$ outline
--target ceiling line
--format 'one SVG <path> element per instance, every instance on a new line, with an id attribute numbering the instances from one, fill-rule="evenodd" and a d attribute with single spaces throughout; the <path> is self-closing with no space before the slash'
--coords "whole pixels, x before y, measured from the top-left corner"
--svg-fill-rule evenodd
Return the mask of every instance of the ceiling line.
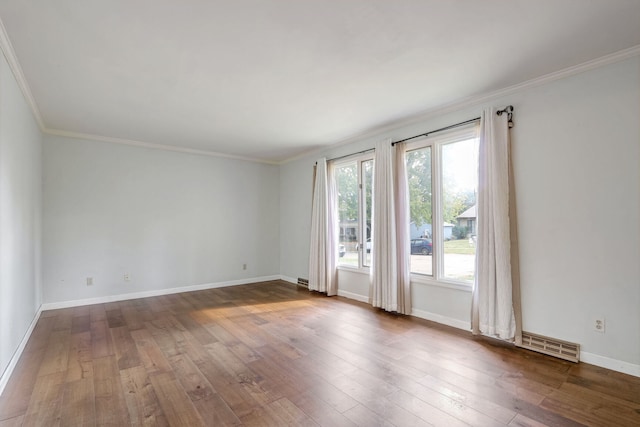
<path id="1" fill-rule="evenodd" d="M 18 60 L 5 27 L 1 19 L 0 20 L 0 47 L 15 78 L 24 96 L 27 103 L 30 107 L 37 123 L 41 131 L 44 131 L 45 127 L 40 111 L 35 100 L 22 70 L 22 68 Z"/>
<path id="2" fill-rule="evenodd" d="M 625 49 L 554 72 L 484 94 L 476 95 L 428 109 L 401 120 L 396 120 L 350 136 L 330 145 L 304 152 L 278 162 L 281 165 L 309 156 L 322 153 L 367 138 L 391 131 L 435 117 L 458 111 L 464 108 L 474 106 L 513 94 L 528 89 L 618 62 L 626 60 L 640 55 L 640 44 L 629 48 Z"/>
<path id="3" fill-rule="evenodd" d="M 43 132 L 45 134 L 55 136 L 60 136 L 77 139 L 82 139 L 90 141 L 110 143 L 153 149 L 214 157 L 224 158 L 274 165 L 278 165 L 278 162 L 270 160 L 223 153 L 211 151 L 171 145 L 146 142 L 115 137 L 111 137 L 92 134 L 87 134 L 56 129 L 45 128 Z"/>
<path id="4" fill-rule="evenodd" d="M 113 143 L 217 157 L 229 158 L 267 164 L 280 165 L 308 156 L 328 151 L 358 140 L 389 131 L 436 116 L 441 115 L 472 106 L 494 99 L 603 66 L 631 58 L 640 55 L 640 45 L 625 49 L 523 82 L 508 87 L 484 94 L 470 97 L 426 110 L 403 120 L 397 120 L 356 134 L 328 146 L 307 151 L 289 158 L 277 161 L 242 156 L 176 146 L 111 137 L 47 128 L 23 72 L 1 18 L 0 19 L 0 47 L 17 82 L 32 112 L 41 131 L 46 134 L 82 139 Z"/>

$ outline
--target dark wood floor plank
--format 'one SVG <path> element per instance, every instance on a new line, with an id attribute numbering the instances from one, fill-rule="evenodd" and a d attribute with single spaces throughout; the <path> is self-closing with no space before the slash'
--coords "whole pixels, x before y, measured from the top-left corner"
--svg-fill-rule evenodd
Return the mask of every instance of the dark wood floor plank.
<path id="1" fill-rule="evenodd" d="M 36 425 L 59 424 L 61 416 L 62 404 L 64 389 L 64 385 L 65 372 L 59 372 L 52 374 L 39 376 L 32 393 L 25 416 L 24 425 Z"/>
<path id="2" fill-rule="evenodd" d="M 169 424 L 161 407 L 154 388 L 144 367 L 138 366 L 119 371 L 122 386 L 128 410 L 128 414 L 132 425 L 141 426 L 165 426 Z"/>
<path id="3" fill-rule="evenodd" d="M 212 358 L 208 359 L 201 359 L 196 365 L 198 369 L 224 401 L 240 419 L 252 412 L 255 408 L 260 406 L 251 394 L 230 374 Z"/>
<path id="4" fill-rule="evenodd" d="M 263 405 L 283 397 L 278 391 L 275 384 L 265 381 L 236 356 L 222 343 L 217 342 L 206 346 L 213 360 L 221 366 L 244 388 L 248 391 L 255 401 Z"/>
<path id="5" fill-rule="evenodd" d="M 114 344 L 116 359 L 117 357 L 118 366 L 120 370 L 131 368 L 142 364 L 135 341 L 133 339 L 129 330 L 125 325 L 120 327 L 110 328 L 111 338 Z"/>
<path id="6" fill-rule="evenodd" d="M 70 337 L 70 329 L 55 330 L 54 326 L 54 330 L 48 338 L 47 348 L 42 362 L 39 367 L 38 376 L 43 376 L 55 373 L 66 371 L 68 364 Z"/>
<path id="7" fill-rule="evenodd" d="M 141 307 L 141 305 L 136 303 L 135 300 L 131 300 L 122 302 L 120 306 L 120 311 L 122 319 L 131 332 L 132 331 L 143 328 L 146 321 L 150 320 L 151 314 L 152 313 L 148 313 L 146 309 Z"/>
<path id="8" fill-rule="evenodd" d="M 173 375 L 168 373 L 152 374 L 150 379 L 164 413 L 170 425 L 177 426 L 204 426 L 205 424 L 195 407 L 187 395 L 185 391 Z"/>
<path id="9" fill-rule="evenodd" d="M 172 372 L 172 365 L 168 362 L 160 348 L 150 332 L 146 329 L 138 329 L 131 331 L 131 336 L 137 348 L 139 356 L 148 373 L 151 374 L 161 372 Z"/>
<path id="10" fill-rule="evenodd" d="M 93 372 L 96 418 L 96 426 L 122 426 L 131 424 L 124 392 L 120 378 L 120 374 L 115 356 L 108 356 L 100 358 L 93 359 Z"/>
<path id="11" fill-rule="evenodd" d="M 60 419 L 60 426 L 78 427 L 95 425 L 95 400 L 93 378 L 85 378 L 65 383 Z"/>
<path id="12" fill-rule="evenodd" d="M 260 358 L 260 355 L 240 340 L 226 328 L 220 324 L 219 325 L 219 320 L 214 324 L 207 325 L 207 329 L 216 337 L 216 342 L 220 342 L 224 345 L 245 363 L 249 363 Z"/>
<path id="13" fill-rule="evenodd" d="M 53 318 L 54 325 L 53 326 L 53 330 L 55 331 L 70 330 L 72 326 L 73 314 L 74 308 L 67 308 L 63 309 L 56 310 L 56 314 Z"/>
<path id="14" fill-rule="evenodd" d="M 66 382 L 69 382 L 92 377 L 93 375 L 93 359 L 91 349 L 91 334 L 88 330 L 85 332 L 77 333 L 73 333 L 70 338 L 66 378 Z"/>
<path id="15" fill-rule="evenodd" d="M 422 319 L 388 313 L 342 297 L 329 298 L 280 281 L 253 284 L 48 311 L 42 313 L 0 400 L 0 427 L 19 425 L 56 426 L 60 425 L 135 426 L 198 425 L 233 426 L 241 425 L 398 426 L 414 425 L 539 427 L 544 426 L 640 426 L 640 379 L 586 364 L 574 364 L 522 349 Z"/>
<path id="16" fill-rule="evenodd" d="M 180 323 L 200 344 L 204 345 L 216 342 L 217 340 L 205 327 L 200 324 L 188 313 L 184 313 L 176 316 L 177 319 Z"/>
<path id="17" fill-rule="evenodd" d="M 191 360 L 185 355 L 179 355 L 171 358 L 170 361 L 176 376 L 189 397 L 203 419 L 208 425 L 223 426 L 233 426 L 241 424 L 240 420 L 208 381 L 202 374 Z"/>
<path id="18" fill-rule="evenodd" d="M 115 355 L 115 351 L 111 335 L 109 331 L 108 325 L 106 318 L 101 320 L 92 321 L 90 326 L 91 336 L 92 355 L 94 358 L 98 358 Z"/>
<path id="19" fill-rule="evenodd" d="M 106 311 L 106 315 L 109 328 L 117 328 L 126 326 L 126 322 L 119 307 L 119 302 L 118 307 L 109 309 Z"/>
<path id="20" fill-rule="evenodd" d="M 104 308 L 104 304 L 96 304 L 88 306 L 89 310 L 90 321 L 92 322 L 101 321 L 105 321 L 107 320 L 105 307 Z"/>
<path id="21" fill-rule="evenodd" d="M 568 383 L 576 384 L 594 391 L 601 391 L 606 394 L 638 404 L 640 404 L 640 377 L 635 377 L 591 365 L 582 364 L 571 367 Z"/>
<path id="22" fill-rule="evenodd" d="M 87 312 L 87 314 L 77 315 L 72 316 L 71 331 L 72 334 L 76 334 L 84 332 L 88 332 L 90 329 L 90 316 Z"/>

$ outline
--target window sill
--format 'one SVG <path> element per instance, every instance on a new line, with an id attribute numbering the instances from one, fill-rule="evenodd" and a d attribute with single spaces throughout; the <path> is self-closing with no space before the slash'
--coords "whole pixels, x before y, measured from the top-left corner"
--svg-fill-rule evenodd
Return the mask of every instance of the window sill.
<path id="1" fill-rule="evenodd" d="M 438 280 L 428 277 L 421 275 L 411 274 L 411 283 L 414 284 L 434 286 L 463 291 L 468 292 L 472 292 L 472 284 L 468 284 L 464 283 L 448 281 Z"/>
<path id="2" fill-rule="evenodd" d="M 361 267 L 363 268 L 344 265 L 337 265 L 337 270 L 353 273 L 361 274 L 365 275 L 369 275 L 370 271 L 369 267 Z"/>
<path id="3" fill-rule="evenodd" d="M 411 274 L 411 284 L 434 286 L 468 292 L 472 292 L 472 284 L 468 284 L 457 282 L 437 280 L 421 275 Z M 337 266 L 337 270 L 352 273 L 364 275 L 369 275 L 370 271 L 369 267 L 365 267 L 361 268 L 344 265 Z"/>

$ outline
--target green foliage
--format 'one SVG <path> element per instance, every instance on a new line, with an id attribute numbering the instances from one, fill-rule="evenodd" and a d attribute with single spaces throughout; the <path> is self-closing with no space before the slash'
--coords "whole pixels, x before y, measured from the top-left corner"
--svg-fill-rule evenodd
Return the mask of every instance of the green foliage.
<path id="1" fill-rule="evenodd" d="M 359 188 L 357 172 L 357 162 L 353 162 L 336 168 L 335 173 L 335 177 L 338 194 L 338 201 L 339 221 L 343 223 L 351 221 L 357 221 L 359 214 Z M 365 200 L 366 208 L 365 210 L 367 229 L 366 237 L 370 237 L 370 230 L 372 206 L 373 160 L 369 160 L 362 163 L 362 170 L 365 195 Z"/>
<path id="2" fill-rule="evenodd" d="M 452 232 L 453 237 L 458 240 L 466 238 L 469 231 L 468 227 L 457 225 L 453 227 Z"/>
<path id="3" fill-rule="evenodd" d="M 444 242 L 444 254 L 464 254 L 473 255 L 477 252 L 475 246 L 469 243 L 469 239 L 463 239 L 459 240 L 452 240 Z"/>
<path id="4" fill-rule="evenodd" d="M 410 202 L 410 220 L 418 227 L 432 223 L 432 202 L 433 192 L 432 188 L 431 147 L 407 153 L 407 173 Z M 455 223 L 457 216 L 475 204 L 475 194 L 472 190 L 462 191 L 456 188 L 454 176 L 445 176 L 443 187 L 443 222 Z"/>
<path id="5" fill-rule="evenodd" d="M 352 221 L 358 219 L 358 191 L 357 168 L 356 163 L 347 165 L 336 168 L 335 175 L 338 193 L 338 204 L 339 218 L 340 222 Z"/>
<path id="6" fill-rule="evenodd" d="M 432 224 L 432 184 L 431 161 L 431 147 L 414 151 L 407 153 L 407 175 L 409 191 L 410 209 L 410 220 L 414 223 L 416 227 L 420 227 L 425 224 Z"/>
<path id="7" fill-rule="evenodd" d="M 433 223 L 433 193 L 432 170 L 432 150 L 430 146 L 423 149 L 407 152 L 407 172 L 410 208 L 410 220 L 418 227 Z M 359 213 L 359 190 L 357 172 L 357 162 L 353 162 L 336 168 L 335 173 L 338 195 L 339 222 L 357 221 Z M 476 203 L 475 191 L 466 189 L 459 189 L 454 171 L 450 171 L 443 176 L 442 209 L 442 217 L 444 222 L 455 224 L 459 215 Z M 373 161 L 367 161 L 362 164 L 366 209 L 366 225 L 370 224 L 372 208 L 372 185 Z M 467 229 L 461 238 L 466 237 Z"/>
<path id="8" fill-rule="evenodd" d="M 452 189 L 448 189 L 445 183 L 445 190 L 443 193 L 443 220 L 446 222 L 455 224 L 459 215 L 475 204 L 475 193 L 472 191 L 457 191 Z"/>

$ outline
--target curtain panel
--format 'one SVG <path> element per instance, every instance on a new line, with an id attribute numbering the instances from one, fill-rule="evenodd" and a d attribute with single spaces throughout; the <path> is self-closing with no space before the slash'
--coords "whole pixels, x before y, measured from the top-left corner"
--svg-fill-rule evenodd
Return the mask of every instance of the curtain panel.
<path id="1" fill-rule="evenodd" d="M 385 140 L 376 144 L 374 163 L 372 225 L 372 255 L 370 275 L 371 285 L 371 304 L 387 311 L 410 314 L 411 306 L 409 260 L 409 230 L 408 195 L 404 150 L 399 148 L 401 144 L 391 145 L 391 140 Z"/>
<path id="2" fill-rule="evenodd" d="M 476 278 L 472 294 L 472 330 L 474 334 L 482 334 L 506 340 L 520 341 L 521 324 L 516 325 L 516 317 L 520 324 L 519 282 L 512 279 L 512 242 L 510 216 L 510 207 L 514 207 L 512 190 L 510 192 L 510 148 L 508 120 L 506 113 L 498 117 L 496 108 L 483 110 L 480 125 L 479 161 L 479 178 L 477 219 L 478 223 L 477 237 Z M 516 249 L 518 242 L 513 242 Z"/>
<path id="3" fill-rule="evenodd" d="M 330 296 L 337 294 L 337 274 L 336 270 L 337 232 L 336 190 L 332 167 L 327 165 L 326 157 L 317 161 L 313 191 L 309 262 L 309 290 L 325 293 Z"/>

